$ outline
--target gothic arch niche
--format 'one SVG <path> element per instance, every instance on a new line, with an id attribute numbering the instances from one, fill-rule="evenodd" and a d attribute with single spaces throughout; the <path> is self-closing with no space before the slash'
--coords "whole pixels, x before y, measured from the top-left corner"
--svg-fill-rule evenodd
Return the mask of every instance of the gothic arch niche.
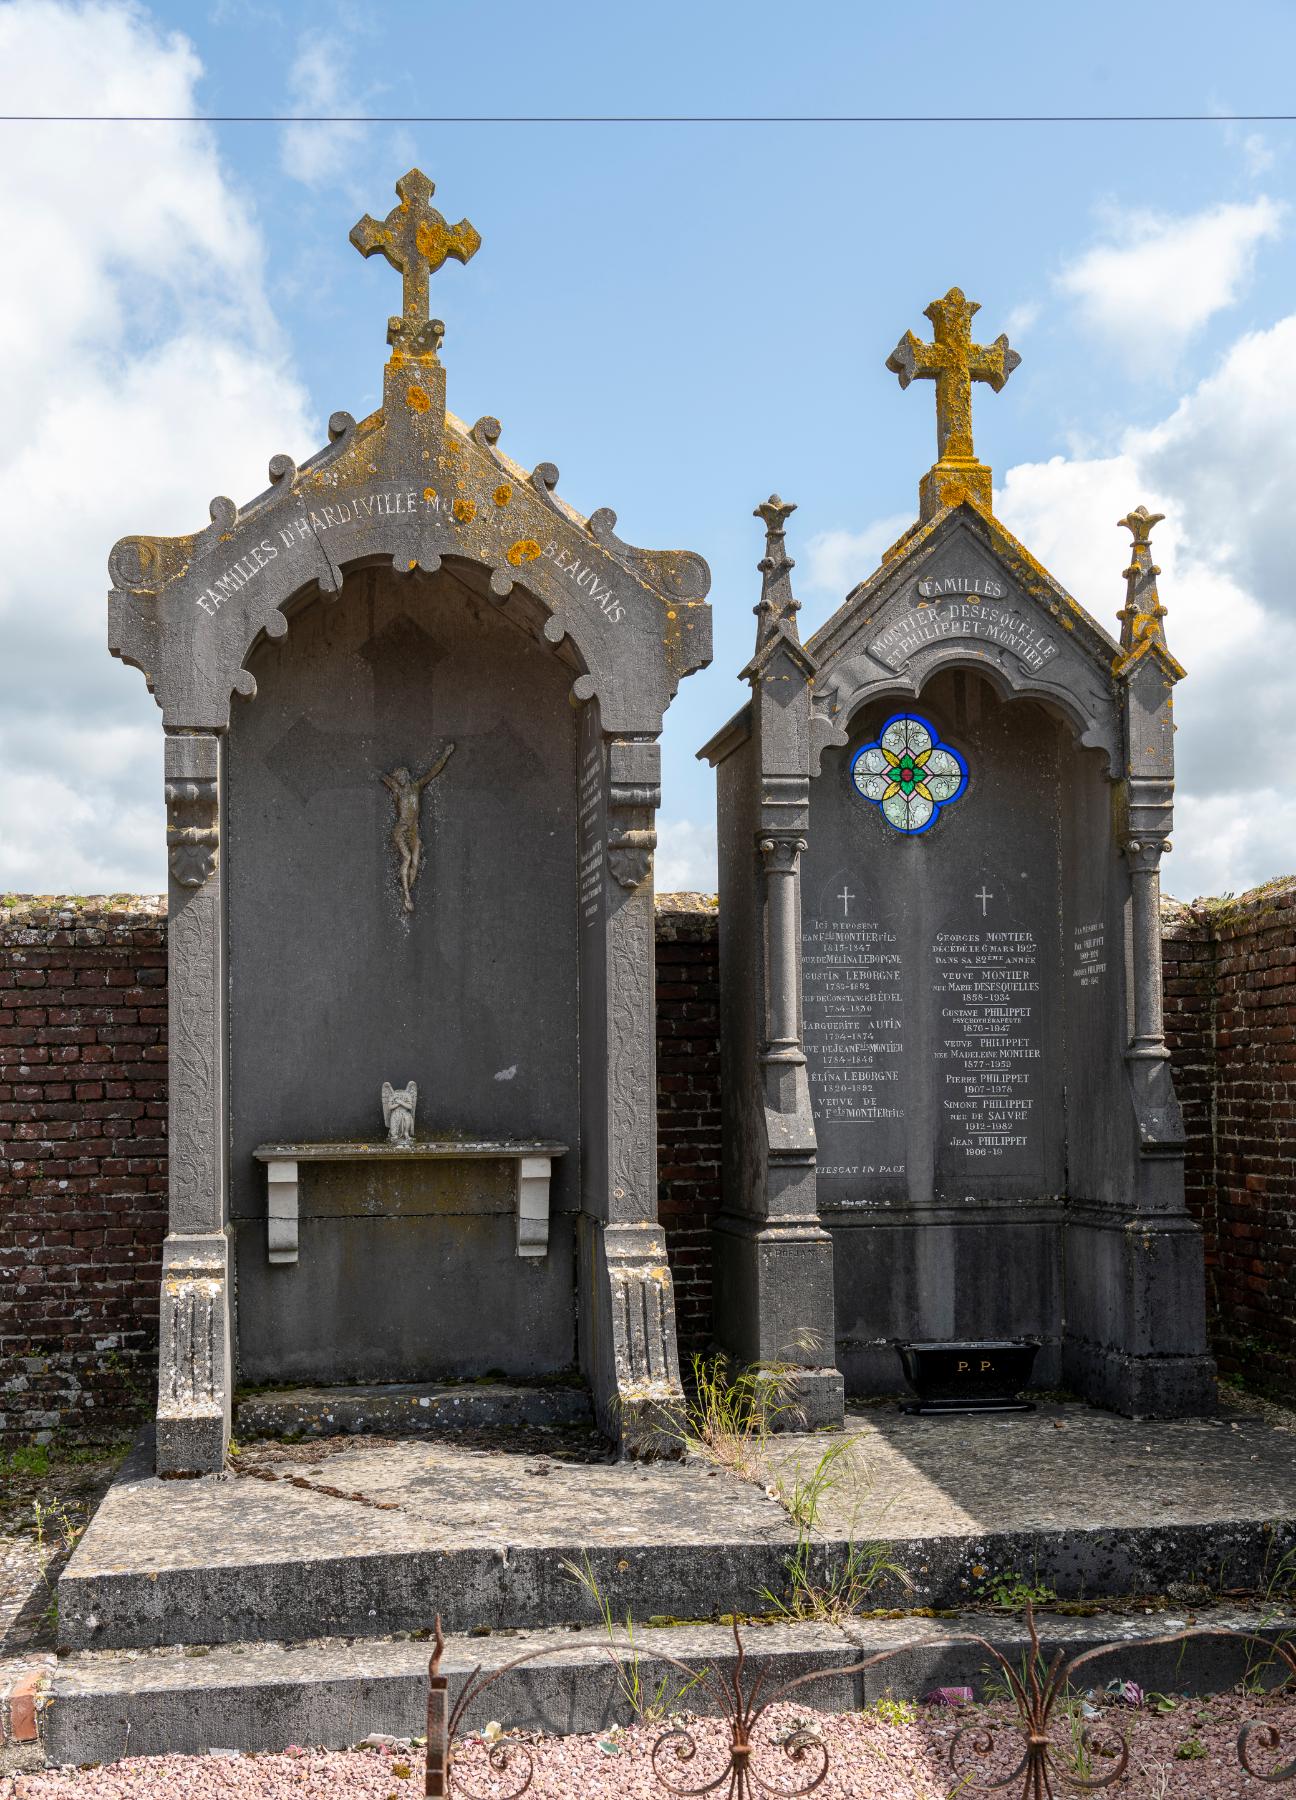
<path id="1" fill-rule="evenodd" d="M 570 661 L 451 571 L 397 575 L 388 568 L 349 572 L 337 600 L 299 599 L 285 637 L 262 640 L 247 661 L 257 697 L 235 700 L 227 749 L 227 833 L 229 852 L 231 1207 L 238 1270 L 237 1363 L 242 1381 L 414 1381 L 501 1371 L 519 1378 L 571 1368 L 576 1358 L 573 1216 L 580 1206 L 576 792 L 576 729 Z M 548 1255 L 517 1256 L 514 1205 L 492 1165 L 407 1165 L 358 1178 L 355 1166 L 322 1165 L 302 1174 L 298 1261 L 286 1269 L 268 1262 L 264 1174 L 252 1155 L 259 1143 L 381 1136 L 380 1088 L 418 1080 L 418 1128 L 436 1137 L 546 1139 L 570 1146 L 554 1165 Z M 403 767 L 416 778 L 446 758 L 417 806 L 421 859 L 406 908 L 393 832 L 397 807 L 381 777 Z"/>
<path id="2" fill-rule="evenodd" d="M 818 1145 L 818 1201 L 824 1223 L 833 1231 L 838 1357 L 849 1388 L 866 1391 L 896 1385 L 896 1340 L 1041 1336 L 1039 1380 L 1051 1386 L 1061 1374 L 1061 1226 L 1068 1195 L 1104 1162 L 1092 1154 L 1093 1136 L 1119 1099 L 1106 1072 L 1119 1070 L 1117 1037 L 1094 1008 L 1091 987 L 1123 981 L 1115 846 L 1105 861 L 1079 848 L 1110 840 L 1111 785 L 1101 752 L 1081 748 L 1071 721 L 1034 698 L 1009 698 L 974 668 L 945 667 L 914 695 L 876 695 L 854 713 L 845 746 L 826 749 L 810 791 L 810 827 L 802 867 L 802 950 L 805 1050 Z M 898 758 L 877 780 L 868 772 L 888 754 Z M 1095 1028 L 1108 1033 L 1098 1056 L 1090 1039 Z M 870 798 L 885 780 L 889 800 Z"/>

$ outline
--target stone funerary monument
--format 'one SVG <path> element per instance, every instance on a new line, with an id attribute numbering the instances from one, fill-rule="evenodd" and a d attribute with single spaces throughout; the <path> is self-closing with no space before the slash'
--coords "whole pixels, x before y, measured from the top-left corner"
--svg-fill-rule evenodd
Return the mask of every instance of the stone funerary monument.
<path id="1" fill-rule="evenodd" d="M 800 642 L 784 530 L 792 508 L 775 497 L 757 509 L 766 533 L 750 702 L 701 752 L 718 770 L 725 1136 L 724 1209 L 715 1236 L 716 1315 L 720 1342 L 741 1358 L 799 1360 L 805 1409 L 823 1423 L 841 1417 L 843 1391 L 884 1394 L 902 1386 L 899 1344 L 1038 1339 L 1035 1385 L 1068 1388 L 1125 1412 L 1170 1416 L 1208 1407 L 1214 1367 L 1206 1353 L 1202 1241 L 1184 1203 L 1184 1134 L 1162 1034 L 1158 867 L 1172 826 L 1172 688 L 1183 673 L 1166 646 L 1145 508 L 1121 521 L 1134 540 L 1117 643 L 994 518 L 990 470 L 974 457 L 971 383 L 1001 389 L 1019 361 L 1004 337 L 984 347 L 971 339 L 974 305 L 956 288 L 927 308 L 932 342 L 907 334 L 887 362 L 905 388 L 916 378 L 935 381 L 939 459 L 920 484 L 920 518 L 807 644 Z"/>
<path id="2" fill-rule="evenodd" d="M 559 497 L 552 463 L 528 473 L 500 452 L 497 419 L 466 426 L 446 409 L 441 322 L 429 318 L 429 278 L 449 257 L 466 264 L 481 242 L 466 220 L 451 228 L 431 204 L 433 183 L 411 170 L 385 220 L 361 219 L 351 242 L 400 271 L 404 305 L 390 322 L 382 408 L 359 423 L 342 411 L 330 419 L 328 445 L 302 465 L 274 456 L 268 490 L 246 505 L 214 499 L 209 526 L 185 538 L 126 537 L 111 552 L 110 648 L 143 673 L 163 713 L 169 860 L 170 1189 L 161 1301 L 158 1471 L 195 1474 L 222 1466 L 234 1383 L 342 1384 L 584 1372 L 600 1424 L 629 1450 L 651 1446 L 660 1412 L 680 1399 L 671 1281 L 656 1213 L 652 859 L 662 717 L 681 678 L 710 660 L 709 570 L 698 555 L 642 551 L 620 540 L 609 509 L 585 518 Z"/>

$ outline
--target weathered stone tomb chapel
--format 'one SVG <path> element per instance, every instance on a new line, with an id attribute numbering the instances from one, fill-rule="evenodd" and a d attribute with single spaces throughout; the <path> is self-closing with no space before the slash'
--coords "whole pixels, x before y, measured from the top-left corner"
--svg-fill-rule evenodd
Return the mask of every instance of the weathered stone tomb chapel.
<path id="1" fill-rule="evenodd" d="M 725 1197 L 715 1239 L 715 1308 L 719 1341 L 740 1357 L 802 1360 L 806 1412 L 825 1421 L 841 1417 L 841 1392 L 886 1393 L 902 1384 L 897 1347 L 942 1344 L 990 1359 L 1024 1340 L 1037 1345 L 1032 1380 L 1131 1413 L 1174 1416 L 1207 1405 L 1215 1368 L 1206 1351 L 1202 1238 L 1184 1203 L 1184 1131 L 1163 1034 L 1158 868 L 1172 826 L 1174 685 L 1183 672 L 1167 648 L 1148 537 L 1157 517 L 1138 507 L 1120 522 L 1133 538 L 1119 643 L 993 517 L 991 472 L 973 453 L 971 383 L 1001 389 L 1020 360 L 1002 336 L 990 346 L 972 342 L 973 303 L 956 288 L 927 307 L 933 342 L 906 333 L 887 362 L 905 388 L 917 377 L 935 382 L 938 460 L 920 482 L 918 519 L 805 645 L 800 640 L 785 531 L 792 508 L 775 496 L 757 509 L 766 533 L 749 703 L 701 752 L 718 769 Z M 805 1341 L 833 1351 L 817 1369 Z"/>
<path id="2" fill-rule="evenodd" d="M 497 419 L 465 425 L 447 410 L 441 322 L 429 318 L 429 276 L 450 257 L 466 263 L 481 241 L 467 220 L 451 228 L 431 204 L 432 182 L 411 170 L 385 220 L 361 219 L 351 241 L 401 272 L 403 309 L 390 320 L 382 408 L 361 422 L 336 412 L 328 446 L 301 466 L 275 456 L 268 490 L 245 506 L 216 498 L 208 527 L 187 539 L 125 538 L 111 553 L 110 647 L 143 672 L 164 716 L 170 883 L 170 1209 L 162 1278 L 158 1468 L 181 1473 L 218 1468 L 226 1451 L 233 1383 L 349 1384 L 503 1375 L 526 1381 L 581 1370 L 606 1431 L 638 1449 L 680 1394 L 670 1275 L 656 1218 L 652 859 L 662 717 L 682 677 L 710 660 L 709 570 L 699 556 L 639 550 L 618 538 L 610 509 L 583 518 L 557 494 L 557 468 L 521 469 L 502 453 Z"/>
<path id="3" fill-rule="evenodd" d="M 681 679 L 710 661 L 709 571 L 699 555 L 631 547 L 606 508 L 584 517 L 559 495 L 553 464 L 527 472 L 504 455 L 495 418 L 467 426 L 450 412 L 428 277 L 481 242 L 433 209 L 431 182 L 411 170 L 385 220 L 361 219 L 351 241 L 400 271 L 381 409 L 360 422 L 336 412 L 326 447 L 299 467 L 276 455 L 266 491 L 246 504 L 214 499 L 208 526 L 187 538 L 127 537 L 112 550 L 111 650 L 144 673 L 166 730 L 169 883 L 169 1225 L 162 1273 L 158 1470 L 199 1474 L 223 1463 L 235 1387 L 580 1380 L 605 1431 L 632 1454 L 655 1450 L 681 1398 L 671 1273 L 656 1208 L 652 868 L 661 722 Z M 1120 643 L 1107 634 L 993 518 L 990 473 L 972 452 L 970 383 L 1001 387 L 1018 360 L 1006 344 L 971 341 L 972 304 L 956 289 L 928 308 L 934 342 L 903 338 L 890 366 L 936 382 L 939 460 L 921 483 L 919 520 L 808 644 L 799 640 L 781 500 L 759 507 L 766 534 L 749 705 L 709 743 L 719 805 L 725 1199 L 715 1236 L 716 1336 L 735 1357 L 799 1364 L 799 1403 L 812 1423 L 840 1421 L 845 1393 L 899 1392 L 905 1344 L 1037 1344 L 1031 1380 L 1139 1413 L 1180 1414 L 1207 1401 L 1201 1236 L 1184 1208 L 1183 1133 L 1161 1033 L 1157 866 L 1170 828 L 1173 682 L 1143 510 L 1124 521 L 1134 540 Z"/>

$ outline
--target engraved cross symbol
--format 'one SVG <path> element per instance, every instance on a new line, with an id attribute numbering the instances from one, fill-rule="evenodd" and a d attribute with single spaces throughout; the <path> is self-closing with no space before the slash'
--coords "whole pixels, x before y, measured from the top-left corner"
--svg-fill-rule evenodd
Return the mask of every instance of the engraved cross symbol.
<path id="1" fill-rule="evenodd" d="M 402 318 L 389 321 L 388 341 L 394 343 L 402 331 L 414 340 L 429 321 L 429 279 L 451 256 L 465 265 L 482 244 L 477 230 L 465 219 L 452 227 L 430 203 L 436 185 L 418 169 L 412 169 L 395 184 L 400 202 L 381 223 L 367 213 L 352 229 L 349 239 L 365 258 L 380 252 L 403 276 Z"/>
<path id="2" fill-rule="evenodd" d="M 974 895 L 974 899 L 979 900 L 982 906 L 983 919 L 986 916 L 988 903 L 989 899 L 994 897 L 993 893 L 988 891 L 983 882 L 983 887 L 981 891 Z"/>
<path id="3" fill-rule="evenodd" d="M 849 918 L 849 905 L 855 896 L 845 883 L 841 894 L 837 897 L 842 901 L 843 909 L 843 918 Z"/>
<path id="4" fill-rule="evenodd" d="M 887 360 L 885 366 L 897 375 L 903 389 L 915 379 L 933 379 L 936 384 L 938 452 L 939 460 L 974 458 L 971 422 L 971 382 L 986 382 L 998 393 L 1021 360 L 1004 334 L 988 347 L 971 341 L 970 322 L 980 303 L 968 301 L 959 287 L 952 287 L 943 299 L 928 304 L 923 315 L 933 323 L 933 343 L 924 343 L 907 331 Z"/>

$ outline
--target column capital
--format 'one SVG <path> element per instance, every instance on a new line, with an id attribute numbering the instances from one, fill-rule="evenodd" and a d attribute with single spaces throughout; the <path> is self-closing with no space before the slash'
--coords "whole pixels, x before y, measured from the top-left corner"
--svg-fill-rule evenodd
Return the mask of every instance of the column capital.
<path id="1" fill-rule="evenodd" d="M 797 873 L 800 856 L 807 848 L 807 838 L 792 834 L 764 834 L 758 836 L 758 845 L 769 873 Z"/>
<path id="2" fill-rule="evenodd" d="M 171 878 L 178 887 L 189 889 L 201 888 L 215 873 L 220 840 L 219 741 L 215 734 L 168 735 L 165 741 L 165 797 L 167 816 L 166 840 Z"/>
<path id="3" fill-rule="evenodd" d="M 1122 843 L 1121 848 L 1134 872 L 1153 873 L 1158 871 L 1161 857 L 1172 848 L 1169 838 L 1144 834 L 1138 837 L 1128 837 Z"/>

